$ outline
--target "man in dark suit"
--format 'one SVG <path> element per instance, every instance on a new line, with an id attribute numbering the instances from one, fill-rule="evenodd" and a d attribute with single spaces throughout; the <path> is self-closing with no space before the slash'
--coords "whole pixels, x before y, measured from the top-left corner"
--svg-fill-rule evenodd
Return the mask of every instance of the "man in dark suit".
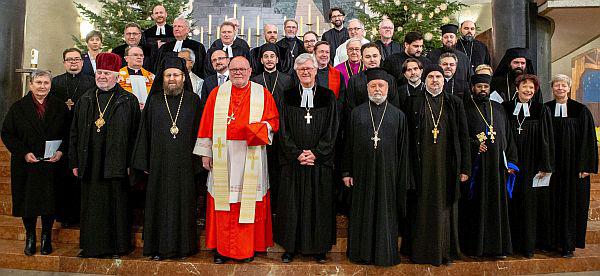
<path id="1" fill-rule="evenodd" d="M 394 30 L 394 26 L 393 22 L 389 19 L 383 19 L 379 25 L 379 29 L 380 39 L 374 42 L 379 45 L 381 52 L 382 56 L 381 57 L 382 61 L 393 54 L 402 52 L 402 46 L 397 42 L 393 41 Z"/>
<path id="2" fill-rule="evenodd" d="M 215 74 L 208 75 L 204 80 L 201 95 L 202 103 L 204 103 L 210 94 L 212 90 L 217 87 L 229 80 L 229 71 L 228 67 L 229 65 L 230 59 L 224 51 L 219 49 L 215 49 L 211 54 L 210 59 L 212 66 L 215 70 Z"/>

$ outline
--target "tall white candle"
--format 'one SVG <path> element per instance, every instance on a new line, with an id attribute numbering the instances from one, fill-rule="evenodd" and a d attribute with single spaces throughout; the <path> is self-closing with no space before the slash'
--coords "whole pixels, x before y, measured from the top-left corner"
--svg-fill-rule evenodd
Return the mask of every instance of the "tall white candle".
<path id="1" fill-rule="evenodd" d="M 204 28 L 202 25 L 200 28 L 200 42 L 203 43 L 204 43 Z"/>
<path id="2" fill-rule="evenodd" d="M 311 11 L 311 6 L 312 5 L 308 4 L 308 24 L 310 25 L 312 21 L 311 16 L 312 18 L 311 14 L 312 16 Z"/>
<path id="3" fill-rule="evenodd" d="M 248 43 L 250 47 L 252 45 L 251 40 L 252 42 L 252 36 L 251 27 L 248 27 Z"/>
<path id="4" fill-rule="evenodd" d="M 303 35 L 304 31 L 303 33 L 303 16 L 300 16 L 299 33 L 301 35 Z"/>
<path id="5" fill-rule="evenodd" d="M 256 32 L 258 35 L 258 31 L 260 28 L 260 16 L 257 16 L 256 19 Z"/>
<path id="6" fill-rule="evenodd" d="M 233 17 L 233 18 L 237 18 L 237 4 L 234 4 Z"/>
<path id="7" fill-rule="evenodd" d="M 242 16 L 241 19 L 241 33 L 242 37 L 244 35 L 245 27 L 245 16 Z"/>
<path id="8" fill-rule="evenodd" d="M 212 33 L 212 16 L 210 13 L 208 16 L 208 34 L 211 35 Z"/>

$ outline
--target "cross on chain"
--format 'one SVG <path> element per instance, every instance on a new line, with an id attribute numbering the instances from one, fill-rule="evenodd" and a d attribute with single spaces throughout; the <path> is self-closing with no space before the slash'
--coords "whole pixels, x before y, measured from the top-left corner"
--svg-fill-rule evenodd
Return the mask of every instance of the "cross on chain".
<path id="1" fill-rule="evenodd" d="M 523 129 L 522 129 L 520 125 L 517 129 L 518 130 L 518 134 L 522 134 L 521 133 Z"/>
<path id="2" fill-rule="evenodd" d="M 437 139 L 438 137 L 439 131 L 437 127 L 433 127 L 435 128 L 431 131 L 433 135 L 433 143 L 435 144 L 437 143 Z"/>
<path id="3" fill-rule="evenodd" d="M 489 126 L 489 129 L 488 134 L 490 137 L 491 142 L 493 143 L 495 142 L 495 138 L 496 132 L 494 130 L 493 126 Z"/>
<path id="4" fill-rule="evenodd" d="M 371 137 L 371 140 L 374 141 L 374 148 L 376 149 L 378 145 L 378 141 L 382 140 L 378 137 L 378 132 L 374 132 L 374 137 Z"/>
<path id="5" fill-rule="evenodd" d="M 224 144 L 222 144 L 221 137 L 219 137 L 218 140 L 217 145 L 216 143 L 213 147 L 217 148 L 218 150 L 218 158 L 221 158 L 222 154 L 222 149 L 224 146 Z"/>
<path id="6" fill-rule="evenodd" d="M 69 99 L 65 102 L 68 108 L 68 110 L 72 110 L 72 107 L 76 104 L 70 99 Z"/>
<path id="7" fill-rule="evenodd" d="M 306 119 L 306 123 L 309 124 L 310 124 L 310 122 L 313 117 L 310 113 L 311 112 L 307 112 L 307 114 L 303 117 Z"/>

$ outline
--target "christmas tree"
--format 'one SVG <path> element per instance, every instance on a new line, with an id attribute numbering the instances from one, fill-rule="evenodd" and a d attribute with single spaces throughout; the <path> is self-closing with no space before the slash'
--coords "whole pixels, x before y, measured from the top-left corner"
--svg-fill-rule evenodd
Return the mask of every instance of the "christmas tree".
<path id="1" fill-rule="evenodd" d="M 91 11 L 80 3 L 74 2 L 76 7 L 81 13 L 83 17 L 93 24 L 95 29 L 99 31 L 103 34 L 103 50 L 106 51 L 124 43 L 123 40 L 123 29 L 126 24 L 130 22 L 138 23 L 144 30 L 153 25 L 154 23 L 151 17 L 153 7 L 160 5 L 164 6 L 168 15 L 167 22 L 172 22 L 175 18 L 184 13 L 192 8 L 189 0 L 129 0 L 125 1 L 105 0 L 97 0 L 101 5 L 101 12 L 97 14 Z M 73 39 L 78 49 L 87 50 L 85 42 L 77 36 L 73 35 Z"/>
<path id="2" fill-rule="evenodd" d="M 457 24 L 452 19 L 455 13 L 467 5 L 453 1 L 439 0 L 362 0 L 363 2 L 357 5 L 362 9 L 359 13 L 360 18 L 365 24 L 366 37 L 371 40 L 379 39 L 378 27 L 381 20 L 387 18 L 392 20 L 396 28 L 393 40 L 402 42 L 406 33 L 412 31 L 420 31 L 424 36 L 424 45 L 427 51 L 441 46 L 440 31 L 440 26 L 450 23 Z"/>

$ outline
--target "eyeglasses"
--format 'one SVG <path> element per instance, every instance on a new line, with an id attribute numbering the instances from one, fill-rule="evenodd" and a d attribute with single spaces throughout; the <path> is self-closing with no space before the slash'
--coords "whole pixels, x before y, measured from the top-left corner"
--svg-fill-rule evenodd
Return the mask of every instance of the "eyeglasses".
<path id="1" fill-rule="evenodd" d="M 164 78 L 170 79 L 171 78 L 178 78 L 182 76 L 184 74 L 180 73 L 171 73 L 169 74 L 163 74 Z"/>
<path id="2" fill-rule="evenodd" d="M 316 43 L 316 40 L 305 40 L 304 43 L 314 43 L 312 44 Z"/>
<path id="3" fill-rule="evenodd" d="M 358 31 L 363 29 L 360 27 L 356 27 L 354 28 L 348 28 L 349 31 Z"/>
<path id="4" fill-rule="evenodd" d="M 242 73 L 248 70 L 250 68 L 229 68 L 229 71 L 235 74 L 236 73 Z"/>
<path id="5" fill-rule="evenodd" d="M 302 68 L 297 68 L 296 70 L 301 72 L 305 72 L 310 71 L 316 68 L 312 67 L 304 67 Z"/>
<path id="6" fill-rule="evenodd" d="M 68 62 L 78 62 L 82 60 L 82 58 L 67 58 L 63 61 Z"/>
<path id="7" fill-rule="evenodd" d="M 384 26 L 379 29 L 386 30 L 393 30 L 394 28 L 395 27 L 388 26 Z"/>
<path id="8" fill-rule="evenodd" d="M 223 61 L 224 60 L 230 58 L 228 57 L 219 57 L 211 59 L 211 62 Z"/>
<path id="9" fill-rule="evenodd" d="M 347 51 L 350 52 L 360 52 L 360 48 L 348 48 Z"/>
<path id="10" fill-rule="evenodd" d="M 138 32 L 129 32 L 124 34 L 126 35 L 124 36 L 137 36 L 142 34 Z"/>

